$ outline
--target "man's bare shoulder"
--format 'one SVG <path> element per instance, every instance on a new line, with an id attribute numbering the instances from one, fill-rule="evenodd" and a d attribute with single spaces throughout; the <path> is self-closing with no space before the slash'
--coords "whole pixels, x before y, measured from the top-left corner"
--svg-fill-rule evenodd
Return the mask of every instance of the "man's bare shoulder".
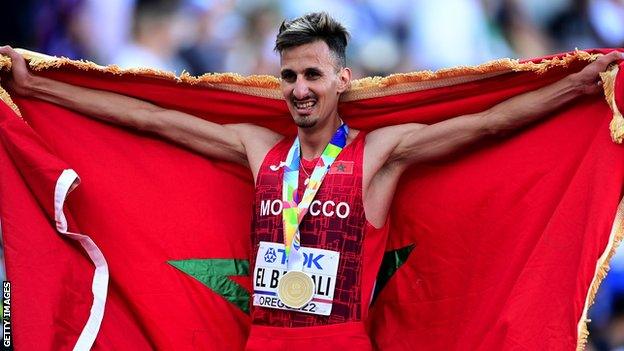
<path id="1" fill-rule="evenodd" d="M 226 127 L 235 131 L 239 136 L 244 145 L 248 145 L 257 147 L 262 146 L 270 148 L 280 140 L 284 138 L 284 136 L 270 129 L 250 123 L 240 123 L 238 124 L 227 124 Z"/>
<path id="2" fill-rule="evenodd" d="M 384 160 L 389 156 L 399 143 L 405 136 L 426 126 L 425 124 L 411 123 L 404 124 L 394 125 L 379 128 L 367 133 L 365 143 L 366 151 L 371 157 Z"/>
<path id="3" fill-rule="evenodd" d="M 262 163 L 267 154 L 284 136 L 270 129 L 249 123 L 243 123 L 239 124 L 230 124 L 225 126 L 235 131 L 244 147 L 249 166 L 254 178 L 255 179 Z"/>

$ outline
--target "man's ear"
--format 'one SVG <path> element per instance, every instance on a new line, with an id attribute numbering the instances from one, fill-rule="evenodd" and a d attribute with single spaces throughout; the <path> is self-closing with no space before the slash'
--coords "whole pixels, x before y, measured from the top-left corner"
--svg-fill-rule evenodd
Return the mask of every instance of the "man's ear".
<path id="1" fill-rule="evenodd" d="M 346 67 L 342 68 L 339 73 L 339 77 L 338 77 L 340 81 L 338 88 L 338 93 L 342 93 L 349 89 L 351 81 L 352 73 L 350 68 Z"/>

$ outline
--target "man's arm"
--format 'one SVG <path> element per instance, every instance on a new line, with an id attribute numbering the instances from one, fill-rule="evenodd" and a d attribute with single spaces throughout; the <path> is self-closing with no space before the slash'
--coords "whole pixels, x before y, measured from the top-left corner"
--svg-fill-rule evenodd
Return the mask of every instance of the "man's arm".
<path id="1" fill-rule="evenodd" d="M 249 124 L 237 124 L 221 125 L 178 111 L 165 109 L 145 101 L 114 93 L 71 85 L 31 74 L 28 69 L 22 56 L 11 48 L 6 46 L 0 48 L 0 54 L 9 56 L 12 61 L 12 79 L 3 83 L 19 95 L 32 97 L 64 106 L 88 116 L 116 124 L 154 133 L 206 156 L 237 163 L 250 167 L 255 176 L 264 155 L 273 144 L 280 138 L 278 134 L 264 128 Z"/>
<path id="2" fill-rule="evenodd" d="M 452 154 L 487 136 L 504 134 L 543 118 L 547 113 L 560 107 L 581 95 L 594 94 L 602 91 L 599 81 L 599 73 L 605 70 L 608 65 L 623 58 L 622 53 L 612 52 L 601 57 L 587 66 L 581 71 L 540 89 L 522 94 L 500 103 L 484 112 L 452 118 L 432 125 L 410 124 L 382 128 L 372 133 L 367 139 L 367 146 L 373 146 L 372 155 L 368 159 L 378 159 L 386 162 L 377 165 L 378 169 L 382 167 L 402 168 L 414 163 L 436 160 Z"/>
<path id="3" fill-rule="evenodd" d="M 363 184 L 364 206 L 367 220 L 375 226 L 380 226 L 384 224 L 398 180 L 406 167 L 412 164 L 440 159 L 453 154 L 487 136 L 498 135 L 517 129 L 539 119 L 577 97 L 602 91 L 602 87 L 598 83 L 598 73 L 604 71 L 610 63 L 623 58 L 620 53 L 613 52 L 600 58 L 587 66 L 581 71 L 540 89 L 517 96 L 500 103 L 488 110 L 480 113 L 452 118 L 432 125 L 415 124 L 406 124 L 381 128 L 367 135 L 364 159 L 364 175 Z"/>

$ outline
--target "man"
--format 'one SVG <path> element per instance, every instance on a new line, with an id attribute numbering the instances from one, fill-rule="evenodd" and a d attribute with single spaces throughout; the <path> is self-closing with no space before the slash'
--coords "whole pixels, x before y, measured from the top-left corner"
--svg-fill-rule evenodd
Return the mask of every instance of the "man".
<path id="1" fill-rule="evenodd" d="M 446 157 L 486 137 L 506 133 L 538 120 L 547 113 L 582 95 L 600 93 L 598 73 L 623 56 L 615 53 L 603 56 L 580 71 L 544 88 L 514 97 L 480 113 L 453 118 L 433 125 L 407 124 L 387 127 L 368 132 L 349 129 L 339 117 L 337 107 L 340 95 L 350 87 L 351 71 L 346 67 L 345 56 L 348 34 L 345 28 L 326 14 L 313 13 L 282 24 L 276 42 L 281 61 L 282 93 L 298 130 L 296 139 L 286 138 L 270 130 L 250 124 L 219 125 L 178 111 L 168 110 L 143 101 L 112 93 L 77 87 L 30 74 L 20 54 L 7 47 L 0 48 L 0 54 L 10 55 L 12 62 L 12 79 L 5 83 L 16 93 L 56 103 L 102 120 L 154 133 L 207 156 L 234 162 L 249 167 L 257 184 L 252 228 L 254 301 L 251 333 L 247 346 L 248 350 L 293 348 L 304 349 L 372 349 L 363 326 L 387 235 L 385 223 L 394 192 L 402 172 L 409 166 Z M 264 262 L 274 262 L 277 251 L 285 257 L 281 265 L 270 274 L 279 282 L 266 292 L 266 272 L 257 270 L 261 255 Z M 321 275 L 314 271 L 316 265 L 324 264 L 321 259 L 330 259 L 328 275 Z M 279 296 L 279 302 L 266 304 L 269 295 Z"/>

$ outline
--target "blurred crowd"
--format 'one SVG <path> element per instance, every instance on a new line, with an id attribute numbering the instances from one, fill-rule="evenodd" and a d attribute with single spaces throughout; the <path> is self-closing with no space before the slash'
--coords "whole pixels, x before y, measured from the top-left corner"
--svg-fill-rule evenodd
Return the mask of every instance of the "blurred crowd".
<path id="1" fill-rule="evenodd" d="M 275 36 L 282 20 L 296 17 L 311 11 L 326 11 L 346 25 L 352 36 L 348 51 L 348 65 L 354 69 L 354 78 L 427 69 L 432 70 L 459 65 L 471 65 L 502 57 L 528 58 L 585 48 L 608 47 L 624 47 L 624 0 L 358 0 L 57 0 L 22 0 L 3 3 L 3 18 L 0 22 L 0 43 L 29 49 L 53 55 L 90 60 L 103 65 L 116 64 L 122 67 L 150 67 L 179 73 L 186 71 L 194 75 L 210 72 L 234 72 L 242 74 L 278 74 L 279 59 L 273 50 Z M 590 311 L 590 350 L 624 350 L 624 252 L 612 259 L 612 270 L 600 289 L 595 305 Z"/>
<path id="2" fill-rule="evenodd" d="M 417 0 L 301 0 L 297 1 L 253 0 L 22 0 L 3 4 L 3 12 L 12 14 L 1 21 L 0 42 L 61 56 L 89 59 L 103 65 L 114 63 L 124 67 L 148 66 L 180 73 L 184 70 L 196 75 L 208 72 L 235 72 L 243 74 L 277 74 L 278 58 L 273 51 L 274 37 L 283 18 L 293 18 L 310 11 L 326 11 L 347 25 L 352 34 L 348 55 L 356 77 L 474 64 L 502 57 L 527 58 L 582 48 L 601 47 L 622 47 L 624 42 L 624 6 L 622 0 L 590 0 L 584 1 L 562 0 L 449 0 L 439 1 Z"/>

